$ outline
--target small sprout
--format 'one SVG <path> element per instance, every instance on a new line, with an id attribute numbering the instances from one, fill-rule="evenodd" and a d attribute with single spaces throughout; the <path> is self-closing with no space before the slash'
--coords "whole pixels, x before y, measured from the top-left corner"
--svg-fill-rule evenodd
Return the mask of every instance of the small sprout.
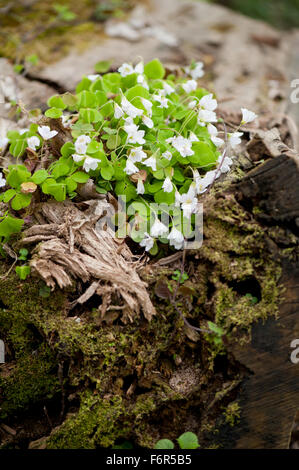
<path id="1" fill-rule="evenodd" d="M 15 64 L 13 68 L 15 73 L 20 74 L 23 72 L 24 68 L 25 67 L 21 64 Z"/>
<path id="2" fill-rule="evenodd" d="M 110 67 L 112 62 L 110 61 L 99 61 L 101 62 L 96 63 L 94 67 L 95 71 L 95 72 L 100 74 L 108 72 L 108 71 Z"/>
<path id="3" fill-rule="evenodd" d="M 167 439 L 160 439 L 156 444 L 154 448 L 157 449 L 165 450 L 170 449 L 174 449 L 174 444 L 171 440 Z"/>
<path id="4" fill-rule="evenodd" d="M 26 280 L 27 276 L 29 275 L 31 270 L 30 266 L 26 265 L 22 265 L 24 266 L 17 266 L 15 269 L 16 272 L 21 280 Z"/>
<path id="5" fill-rule="evenodd" d="M 178 282 L 179 280 L 180 284 L 183 284 L 186 280 L 190 279 L 189 278 L 188 274 L 184 272 L 182 275 L 180 270 L 175 270 L 172 276 L 172 279 Z"/>
<path id="6" fill-rule="evenodd" d="M 185 432 L 177 439 L 179 446 L 182 449 L 196 449 L 200 447 L 199 445 L 197 436 L 194 433 L 190 432 Z"/>
<path id="7" fill-rule="evenodd" d="M 208 326 L 212 333 L 213 331 L 214 335 L 213 340 L 215 344 L 215 345 L 219 345 L 223 343 L 223 338 L 221 338 L 225 335 L 225 331 L 222 328 L 218 326 L 214 323 L 210 321 L 208 321 Z"/>
<path id="8" fill-rule="evenodd" d="M 74 20 L 77 16 L 74 12 L 71 11 L 67 5 L 57 4 L 59 3 L 53 5 L 53 7 L 57 14 L 58 14 L 57 19 L 63 21 L 69 22 Z"/>
<path id="9" fill-rule="evenodd" d="M 248 292 L 245 296 L 247 299 L 248 297 L 248 299 L 252 305 L 254 305 L 258 303 L 259 302 L 258 298 L 249 293 Z"/>
<path id="10" fill-rule="evenodd" d="M 45 285 L 43 285 L 39 290 L 39 296 L 44 298 L 48 298 L 50 295 L 51 291 L 50 287 L 49 287 Z"/>
<path id="11" fill-rule="evenodd" d="M 26 261 L 27 259 L 28 253 L 29 253 L 27 249 L 23 248 L 22 247 L 19 251 L 19 255 L 18 260 L 22 261 Z"/>

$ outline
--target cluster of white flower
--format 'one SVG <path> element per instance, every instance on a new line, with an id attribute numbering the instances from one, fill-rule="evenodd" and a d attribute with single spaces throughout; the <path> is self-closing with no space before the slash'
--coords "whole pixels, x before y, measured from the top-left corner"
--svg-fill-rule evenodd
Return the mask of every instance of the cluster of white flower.
<path id="1" fill-rule="evenodd" d="M 137 75 L 137 83 L 143 86 L 144 88 L 149 89 L 149 87 L 146 78 L 144 74 L 144 67 L 143 62 L 139 62 L 134 68 L 131 64 L 125 63 L 118 69 L 118 71 L 122 77 L 125 77 L 134 73 L 138 74 Z"/>
<path id="2" fill-rule="evenodd" d="M 83 168 L 87 173 L 91 170 L 95 170 L 98 168 L 99 160 L 91 157 L 91 156 L 86 155 L 88 145 L 91 141 L 90 137 L 86 135 L 80 135 L 75 142 L 75 148 L 76 152 L 72 156 L 73 160 L 78 163 L 84 160 L 83 164 Z"/>

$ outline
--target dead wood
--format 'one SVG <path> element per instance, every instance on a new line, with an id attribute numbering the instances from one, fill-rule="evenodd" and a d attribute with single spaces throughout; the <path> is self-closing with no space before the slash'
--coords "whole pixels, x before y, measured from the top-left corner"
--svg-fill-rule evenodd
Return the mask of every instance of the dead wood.
<path id="1" fill-rule="evenodd" d="M 24 232 L 23 244 L 39 243 L 34 250 L 34 255 L 31 261 L 31 269 L 42 277 L 48 286 L 54 289 L 56 284 L 62 289 L 72 285 L 74 281 L 82 281 L 90 284 L 85 293 L 77 299 L 77 303 L 84 304 L 94 293 L 102 296 L 103 292 L 98 281 L 108 283 L 111 301 L 111 294 L 115 294 L 122 306 L 128 307 L 122 310 L 123 317 L 132 321 L 142 310 L 147 320 L 151 320 L 152 316 L 156 313 L 146 289 L 146 285 L 140 278 L 137 272 L 138 265 L 128 247 L 124 243 L 120 251 L 119 243 L 115 241 L 113 233 L 109 227 L 100 228 L 98 222 L 110 207 L 106 200 L 98 201 L 93 200 L 83 203 L 89 208 L 83 211 L 70 201 L 63 203 L 44 203 L 39 206 L 38 211 L 47 224 L 35 225 Z M 109 301 L 105 309 L 104 314 L 109 305 Z"/>

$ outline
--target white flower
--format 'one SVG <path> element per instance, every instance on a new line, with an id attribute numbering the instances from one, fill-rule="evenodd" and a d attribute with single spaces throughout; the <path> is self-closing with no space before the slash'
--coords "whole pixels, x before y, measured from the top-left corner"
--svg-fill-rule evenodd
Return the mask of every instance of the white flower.
<path id="1" fill-rule="evenodd" d="M 175 193 L 175 207 L 180 207 L 181 201 L 181 196 L 179 192 L 177 190 Z"/>
<path id="2" fill-rule="evenodd" d="M 178 250 L 182 248 L 184 243 L 184 237 L 182 233 L 174 226 L 173 226 L 171 231 L 167 238 L 169 241 L 170 245 L 172 245 Z"/>
<path id="3" fill-rule="evenodd" d="M 134 71 L 135 73 L 139 74 L 143 74 L 144 70 L 144 65 L 142 61 L 140 62 L 135 66 Z"/>
<path id="4" fill-rule="evenodd" d="M 232 148 L 234 148 L 240 144 L 241 143 L 241 139 L 240 137 L 244 134 L 240 132 L 235 132 L 231 134 L 227 134 L 229 135 L 229 141 Z"/>
<path id="5" fill-rule="evenodd" d="M 230 168 L 233 163 L 233 160 L 229 157 L 225 157 L 223 160 L 222 165 L 221 163 L 222 159 L 222 156 L 220 156 L 217 161 L 218 161 L 219 165 L 220 172 L 222 173 L 226 173 L 230 171 Z M 220 168 L 220 163 L 221 165 L 221 167 Z"/>
<path id="6" fill-rule="evenodd" d="M 77 163 L 81 162 L 85 157 L 85 155 L 83 155 L 73 154 L 72 156 L 73 160 Z"/>
<path id="7" fill-rule="evenodd" d="M 192 132 L 190 132 L 189 139 L 190 142 L 198 142 L 199 140 L 196 135 Z"/>
<path id="8" fill-rule="evenodd" d="M 149 128 L 153 128 L 154 125 L 152 119 L 150 117 L 146 116 L 142 116 L 141 118 L 144 124 Z"/>
<path id="9" fill-rule="evenodd" d="M 137 79 L 137 83 L 138 83 L 146 89 L 149 90 L 149 87 L 146 79 L 144 75 L 140 74 L 141 75 L 138 75 Z"/>
<path id="10" fill-rule="evenodd" d="M 166 227 L 162 222 L 161 223 L 157 217 L 154 223 L 151 228 L 150 232 L 151 236 L 156 238 L 157 237 L 161 236 L 166 233 L 168 232 L 168 227 Z"/>
<path id="11" fill-rule="evenodd" d="M 75 147 L 76 153 L 81 154 L 85 154 L 87 150 L 88 145 L 91 141 L 90 137 L 85 135 L 80 135 L 77 139 L 75 143 Z"/>
<path id="12" fill-rule="evenodd" d="M 48 140 L 52 138 L 58 134 L 58 132 L 54 130 L 52 131 L 51 131 L 49 126 L 38 126 L 38 131 L 41 136 L 44 140 Z"/>
<path id="13" fill-rule="evenodd" d="M 218 133 L 218 131 L 216 127 L 214 125 L 210 124 L 209 124 L 207 129 L 211 137 L 211 139 L 215 146 L 219 147 L 223 145 L 224 144 L 224 140 L 220 138 L 217 137 Z"/>
<path id="14" fill-rule="evenodd" d="M 213 182 L 215 178 L 215 173 L 214 171 L 210 171 L 209 173 L 208 171 L 202 179 L 198 173 L 194 172 L 195 179 L 196 189 L 197 194 L 201 194 L 205 192 L 207 189 Z"/>
<path id="15" fill-rule="evenodd" d="M 154 240 L 146 231 L 144 234 L 145 238 L 140 242 L 140 246 L 145 248 L 146 251 L 150 251 L 154 244 Z"/>
<path id="16" fill-rule="evenodd" d="M 181 85 L 186 93 L 191 93 L 191 92 L 196 90 L 197 86 L 197 82 L 194 80 L 189 80 L 184 84 Z"/>
<path id="17" fill-rule="evenodd" d="M 137 173 L 139 170 L 130 159 L 127 159 L 126 165 L 124 169 L 124 170 L 127 175 L 131 175 Z"/>
<path id="18" fill-rule="evenodd" d="M 152 114 L 152 106 L 153 106 L 152 102 L 145 98 L 141 97 L 141 101 L 149 116 L 153 115 Z"/>
<path id="19" fill-rule="evenodd" d="M 163 157 L 170 161 L 172 157 L 172 155 L 170 151 L 166 151 L 162 154 L 162 158 Z"/>
<path id="20" fill-rule="evenodd" d="M 188 104 L 188 108 L 191 109 L 192 109 L 197 105 L 197 101 L 195 100 L 192 101 Z"/>
<path id="21" fill-rule="evenodd" d="M 0 188 L 4 187 L 6 184 L 6 180 L 3 176 L 2 172 L 0 172 Z"/>
<path id="22" fill-rule="evenodd" d="M 28 128 L 24 128 L 19 130 L 19 134 L 22 135 L 30 130 Z"/>
<path id="23" fill-rule="evenodd" d="M 202 97 L 199 102 L 200 106 L 206 110 L 210 111 L 214 111 L 217 107 L 217 100 L 215 99 L 213 99 L 213 95 L 211 94 L 209 94 Z"/>
<path id="24" fill-rule="evenodd" d="M 128 135 L 127 142 L 129 143 L 141 145 L 145 143 L 145 139 L 143 138 L 145 133 L 145 131 L 141 130 L 139 130 L 138 126 L 134 124 L 128 124 L 123 127 L 125 131 Z"/>
<path id="25" fill-rule="evenodd" d="M 161 91 L 160 90 L 159 94 L 152 95 L 154 100 L 159 102 L 161 104 L 157 107 L 164 108 L 168 108 L 168 99 L 163 95 Z"/>
<path id="26" fill-rule="evenodd" d="M 71 116 L 69 115 L 62 115 L 61 117 L 62 123 L 64 128 L 68 128 L 70 124 L 69 121 L 69 120 Z"/>
<path id="27" fill-rule="evenodd" d="M 170 85 L 166 82 L 163 83 L 164 90 L 167 96 L 168 95 L 169 95 L 175 92 L 175 89 Z"/>
<path id="28" fill-rule="evenodd" d="M 98 80 L 97 79 L 101 76 L 98 74 L 90 74 L 92 75 L 88 75 L 87 78 L 92 81 Z"/>
<path id="29" fill-rule="evenodd" d="M 206 123 L 217 122 L 217 117 L 215 112 L 204 109 L 200 109 L 198 113 L 198 124 L 202 126 L 206 125 L 204 124 Z"/>
<path id="30" fill-rule="evenodd" d="M 190 156 L 194 154 L 194 152 L 192 149 L 192 142 L 188 139 L 185 138 L 181 136 L 177 136 L 179 137 L 173 137 L 166 140 L 167 143 L 171 142 L 173 147 L 179 152 L 182 157 Z"/>
<path id="31" fill-rule="evenodd" d="M 38 137 L 36 136 L 32 136 L 27 139 L 27 144 L 30 149 L 34 151 L 35 151 L 38 146 L 40 145 L 40 141 Z"/>
<path id="32" fill-rule="evenodd" d="M 120 106 L 115 102 L 114 105 L 114 117 L 117 119 L 119 119 L 124 116 L 124 112 Z"/>
<path id="33" fill-rule="evenodd" d="M 0 137 L 0 151 L 4 149 L 8 143 L 9 141 L 10 140 L 5 137 Z"/>
<path id="34" fill-rule="evenodd" d="M 98 166 L 99 162 L 99 160 L 88 156 L 85 159 L 83 166 L 83 169 L 87 172 L 89 172 L 91 170 L 96 170 Z"/>
<path id="35" fill-rule="evenodd" d="M 120 73 L 122 77 L 126 77 L 126 76 L 134 73 L 134 69 L 131 65 L 127 63 L 123 63 L 121 67 L 118 68 L 118 72 Z"/>
<path id="36" fill-rule="evenodd" d="M 183 209 L 183 216 L 187 218 L 190 218 L 193 212 L 194 213 L 195 212 L 197 205 L 197 199 L 195 196 L 196 192 L 196 188 L 194 184 L 191 184 L 189 189 L 187 193 L 180 196 L 181 206 L 182 211 Z"/>
<path id="37" fill-rule="evenodd" d="M 141 179 L 138 179 L 137 188 L 137 194 L 144 194 L 145 190 L 143 182 Z"/>
<path id="38" fill-rule="evenodd" d="M 136 116 L 140 116 L 143 114 L 143 110 L 135 107 L 128 101 L 126 97 L 123 96 L 121 101 L 121 105 L 123 110 L 128 116 L 133 118 L 133 120 Z"/>
<path id="39" fill-rule="evenodd" d="M 253 112 L 245 108 L 241 108 L 242 114 L 242 124 L 249 123 L 256 119 L 259 116 Z"/>
<path id="40" fill-rule="evenodd" d="M 190 69 L 189 73 L 194 80 L 198 80 L 197 79 L 202 77 L 204 74 L 203 68 L 204 66 L 203 62 L 197 62 L 194 68 L 190 68 Z"/>
<path id="41" fill-rule="evenodd" d="M 173 188 L 173 185 L 169 177 L 166 177 L 166 178 L 162 186 L 163 190 L 168 193 L 172 192 Z"/>
<path id="42" fill-rule="evenodd" d="M 156 161 L 155 157 L 151 156 L 153 157 L 150 157 L 144 161 L 143 162 L 144 165 L 148 167 L 152 168 L 153 171 L 156 171 Z"/>
<path id="43" fill-rule="evenodd" d="M 137 147 L 130 150 L 129 158 L 133 163 L 140 162 L 145 158 L 147 157 L 147 155 L 143 150 L 141 146 L 139 147 Z"/>

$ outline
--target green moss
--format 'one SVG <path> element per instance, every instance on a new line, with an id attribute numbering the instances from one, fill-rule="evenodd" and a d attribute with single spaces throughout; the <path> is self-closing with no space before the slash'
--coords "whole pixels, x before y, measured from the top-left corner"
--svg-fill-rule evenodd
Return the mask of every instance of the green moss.
<path id="1" fill-rule="evenodd" d="M 0 34 L 0 55 L 13 60 L 22 60 L 28 55 L 37 54 L 39 58 L 39 66 L 58 60 L 74 47 L 80 51 L 93 43 L 98 43 L 99 39 L 104 36 L 102 23 L 94 22 L 97 4 L 96 0 L 86 0 L 79 2 L 72 0 L 64 0 L 60 2 L 56 0 L 50 0 L 46 2 L 34 2 L 32 6 L 23 5 L 20 1 L 11 6 L 3 17 Z M 67 6 L 71 12 L 77 15 L 71 22 L 59 17 L 54 7 L 55 3 Z M 124 11 L 128 11 L 134 4 L 134 0 L 122 0 L 121 7 Z M 114 16 L 119 10 L 111 3 L 108 16 Z M 0 0 L 0 8 L 6 6 L 6 0 Z"/>
<path id="2" fill-rule="evenodd" d="M 225 422 L 231 426 L 233 426 L 239 421 L 241 413 L 241 409 L 238 403 L 239 402 L 231 402 L 227 407 L 224 413 L 225 421 Z"/>
<path id="3" fill-rule="evenodd" d="M 44 345 L 32 353 L 21 357 L 17 363 L 10 371 L 8 376 L 0 377 L 1 402 L 0 403 L 0 418 L 4 419 L 12 413 L 23 412 L 33 403 L 37 403 L 41 400 L 50 400 L 60 389 L 60 385 L 57 376 L 57 362 L 54 354 Z"/>
<path id="4" fill-rule="evenodd" d="M 45 398 L 54 396 L 59 390 L 57 379 L 57 365 L 62 359 L 66 365 L 65 389 L 76 401 L 61 426 L 53 430 L 47 441 L 48 448 L 85 448 L 110 447 L 119 439 L 128 439 L 140 446 L 153 447 L 159 438 L 173 438 L 181 434 L 193 416 L 195 408 L 204 411 L 213 401 L 213 414 L 208 420 L 199 421 L 196 431 L 216 430 L 216 423 L 236 422 L 238 410 L 235 405 L 229 405 L 230 393 L 240 379 L 238 366 L 231 363 L 230 386 L 223 387 L 224 378 L 213 372 L 215 357 L 226 353 L 224 344 L 215 344 L 211 335 L 202 335 L 199 341 L 186 335 L 184 324 L 177 312 L 167 299 L 155 296 L 156 290 L 162 283 L 176 285 L 172 278 L 174 267 L 145 267 L 143 274 L 158 313 L 150 323 L 140 318 L 129 324 L 123 324 L 119 321 L 111 325 L 100 323 L 100 315 L 95 309 L 81 308 L 79 322 L 67 315 L 66 301 L 69 293 L 57 289 L 46 299 L 39 296 L 40 283 L 31 278 L 21 283 L 13 273 L 0 284 L 0 298 L 5 307 L 0 310 L 0 328 L 15 360 L 15 366 L 6 377 L 0 372 L 1 382 L 6 398 L 5 416 L 9 417 L 16 411 L 30 406 Z M 230 193 L 216 197 L 210 194 L 205 201 L 204 242 L 200 250 L 187 252 L 186 268 L 190 278 L 177 291 L 177 305 L 190 322 L 206 329 L 208 319 L 223 328 L 229 341 L 249 341 L 252 324 L 277 312 L 283 289 L 279 286 L 281 252 L 274 258 L 267 246 L 265 231 L 236 201 Z M 198 382 L 190 386 L 188 393 L 179 392 L 170 385 L 169 379 L 186 366 L 198 370 Z M 258 302 L 254 303 L 239 286 L 248 283 L 250 295 L 250 283 L 254 282 L 259 290 Z M 32 385 L 32 375 L 37 377 L 36 384 Z M 20 383 L 24 384 L 23 391 L 19 388 Z M 223 416 L 223 403 L 227 408 Z"/>

